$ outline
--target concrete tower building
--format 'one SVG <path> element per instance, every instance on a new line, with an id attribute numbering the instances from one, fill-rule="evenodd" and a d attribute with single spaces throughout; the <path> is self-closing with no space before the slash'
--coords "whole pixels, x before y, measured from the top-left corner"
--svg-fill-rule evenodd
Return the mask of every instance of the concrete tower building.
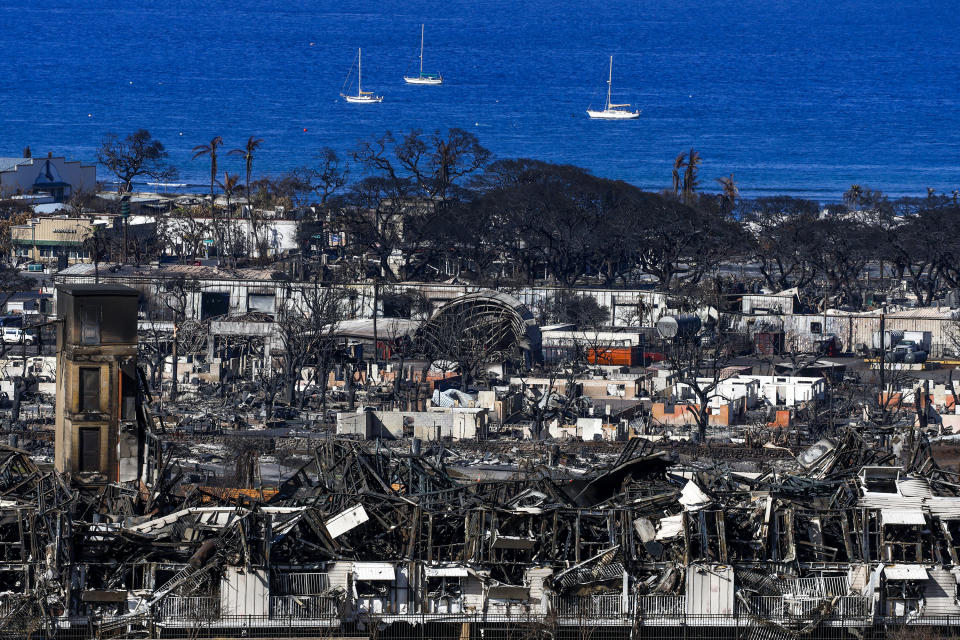
<path id="1" fill-rule="evenodd" d="M 131 481 L 137 479 L 140 435 L 137 418 L 138 383 L 136 366 L 138 293 L 135 289 L 118 285 L 60 285 L 57 291 L 57 313 L 60 320 L 57 347 L 55 468 L 62 473 L 99 473 L 109 481 Z"/>

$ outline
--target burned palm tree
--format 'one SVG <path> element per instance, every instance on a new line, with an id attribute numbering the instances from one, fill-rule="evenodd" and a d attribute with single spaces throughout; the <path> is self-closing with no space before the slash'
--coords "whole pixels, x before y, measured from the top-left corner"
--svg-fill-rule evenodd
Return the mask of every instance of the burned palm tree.
<path id="1" fill-rule="evenodd" d="M 721 185 L 721 211 L 725 214 L 732 210 L 739 196 L 739 190 L 734 180 L 734 176 L 732 173 L 727 177 L 722 177 L 714 179 Z"/>
<path id="2" fill-rule="evenodd" d="M 231 174 L 225 171 L 223 181 L 219 181 L 217 182 L 223 191 L 225 196 L 227 217 L 229 218 L 231 214 L 231 199 L 237 187 L 239 180 L 239 174 Z"/>
<path id="3" fill-rule="evenodd" d="M 196 159 L 202 156 L 209 156 L 211 169 L 210 178 L 211 212 L 214 207 L 216 177 L 217 173 L 217 149 L 223 145 L 223 138 L 220 136 L 215 136 L 208 144 L 195 146 L 193 150 L 194 154 L 191 158 Z"/>
<path id="4" fill-rule="evenodd" d="M 686 152 L 682 152 L 676 156 L 673 164 L 672 175 L 672 186 L 674 195 L 679 197 L 681 186 L 681 172 L 686 165 Z"/>
<path id="5" fill-rule="evenodd" d="M 253 162 L 254 158 L 254 154 L 264 141 L 263 139 L 250 136 L 244 147 L 231 150 L 227 155 L 243 156 L 245 167 L 245 191 L 248 202 L 250 201 L 250 188 Z"/>
<path id="6" fill-rule="evenodd" d="M 231 200 L 239 182 L 239 174 L 231 174 L 225 171 L 223 181 L 218 183 L 222 189 L 224 193 L 226 201 L 226 219 L 216 226 L 221 226 L 226 227 L 217 235 L 220 235 L 221 248 L 224 248 L 224 239 L 229 250 L 230 257 L 237 255 L 237 231 L 235 228 L 235 223 L 232 218 L 232 205 Z"/>
<path id="7" fill-rule="evenodd" d="M 702 161 L 700 154 L 692 148 L 688 155 L 682 185 L 683 199 L 686 204 L 690 204 L 698 185 L 698 173 L 699 167 Z"/>
<path id="8" fill-rule="evenodd" d="M 254 154 L 263 142 L 263 139 L 250 136 L 244 147 L 231 150 L 228 155 L 242 156 L 244 160 L 245 170 L 245 191 L 251 223 L 251 229 L 252 243 L 255 248 L 260 246 L 259 239 L 260 235 L 259 222 L 252 206 L 251 192 L 250 188 Z"/>
<path id="9" fill-rule="evenodd" d="M 863 188 L 858 184 L 853 184 L 843 195 L 843 199 L 845 204 L 854 209 L 856 209 L 863 203 Z"/>

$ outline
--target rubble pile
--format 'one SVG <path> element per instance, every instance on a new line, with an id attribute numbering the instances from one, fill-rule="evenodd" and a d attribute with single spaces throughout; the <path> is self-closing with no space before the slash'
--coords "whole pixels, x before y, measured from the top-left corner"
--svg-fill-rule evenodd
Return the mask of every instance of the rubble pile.
<path id="1" fill-rule="evenodd" d="M 442 622 L 534 618 L 564 625 L 587 619 L 610 625 L 716 624 L 722 618 L 763 629 L 768 637 L 793 637 L 839 621 L 867 628 L 890 616 L 918 623 L 960 613 L 956 595 L 960 517 L 960 476 L 935 464 L 923 434 L 912 433 L 892 453 L 889 434 L 849 428 L 792 456 L 763 463 L 750 472 L 707 458 L 686 463 L 638 438 L 587 468 L 583 457 L 529 453 L 530 463 L 515 465 L 505 478 L 481 458 L 467 458 L 441 444 L 389 447 L 385 443 L 332 439 L 321 441 L 309 461 L 272 491 L 216 488 L 184 483 L 169 453 L 161 461 L 153 486 L 95 482 L 67 484 L 58 472 L 39 468 L 24 452 L 9 448 L 0 449 L 2 632 L 10 635 L 62 627 L 65 619 L 103 629 L 184 629 L 199 620 L 218 628 L 286 624 L 327 627 L 421 619 Z M 453 471 L 478 466 L 472 479 Z"/>

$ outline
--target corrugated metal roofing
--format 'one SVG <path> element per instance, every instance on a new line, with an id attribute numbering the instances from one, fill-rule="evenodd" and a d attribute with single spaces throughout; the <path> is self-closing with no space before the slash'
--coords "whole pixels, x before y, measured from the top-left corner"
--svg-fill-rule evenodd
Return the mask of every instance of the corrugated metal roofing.
<path id="1" fill-rule="evenodd" d="M 468 571 L 466 567 L 452 566 L 448 566 L 436 567 L 428 566 L 424 568 L 426 577 L 464 577 L 468 576 Z"/>
<path id="2" fill-rule="evenodd" d="M 888 565 L 884 567 L 884 574 L 887 580 L 927 580 L 929 576 L 925 567 L 921 565 L 909 564 L 898 564 L 894 565 Z"/>
<path id="3" fill-rule="evenodd" d="M 945 520 L 960 520 L 960 497 L 909 497 L 892 494 L 869 494 L 860 498 L 857 505 L 864 508 L 881 509 L 918 509 Z"/>
<path id="4" fill-rule="evenodd" d="M 396 577 L 395 573 L 395 569 L 392 563 L 374 562 L 354 562 L 354 573 L 357 580 L 370 581 L 394 581 Z"/>
<path id="5" fill-rule="evenodd" d="M 960 605 L 956 602 L 957 575 L 946 569 L 934 567 L 929 570 L 930 580 L 925 584 L 924 597 L 926 604 L 924 611 L 924 615 L 960 615 Z"/>
<path id="6" fill-rule="evenodd" d="M 413 335 L 422 323 L 420 321 L 402 318 L 380 318 L 378 322 L 378 334 L 381 339 L 398 337 L 404 335 Z M 373 318 L 362 318 L 360 319 L 342 320 L 337 324 L 336 331 L 337 335 L 373 339 Z"/>
<path id="7" fill-rule="evenodd" d="M 908 497 L 932 497 L 933 493 L 930 487 L 928 480 L 924 478 L 912 477 L 906 477 L 900 479 L 897 484 L 901 495 Z"/>
<path id="8" fill-rule="evenodd" d="M 88 296 L 92 297 L 113 296 L 134 296 L 138 295 L 137 290 L 124 285 L 114 284 L 62 284 L 57 286 L 58 291 L 77 297 Z"/>
<path id="9" fill-rule="evenodd" d="M 883 525 L 922 525 L 926 524 L 926 520 L 923 511 L 919 509 L 881 509 L 881 520 Z"/>
<path id="10" fill-rule="evenodd" d="M 960 312 L 949 307 L 941 307 L 921 307 L 890 312 L 886 314 L 886 318 L 904 318 L 937 319 L 956 319 L 960 316 Z"/>

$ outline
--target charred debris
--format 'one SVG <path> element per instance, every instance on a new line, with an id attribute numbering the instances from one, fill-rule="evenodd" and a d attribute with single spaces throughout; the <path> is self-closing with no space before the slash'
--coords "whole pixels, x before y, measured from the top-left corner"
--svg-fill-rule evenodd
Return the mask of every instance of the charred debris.
<path id="1" fill-rule="evenodd" d="M 827 625 L 870 627 L 888 618 L 933 624 L 943 616 L 960 614 L 957 594 L 960 536 L 960 477 L 933 462 L 925 434 L 919 430 L 892 451 L 889 432 L 848 428 L 794 454 L 786 452 L 755 465 L 689 456 L 635 438 L 622 446 L 567 447 L 532 445 L 496 453 L 458 452 L 442 444 L 367 442 L 332 438 L 315 445 L 308 461 L 272 490 L 228 489 L 185 483 L 171 456 L 157 449 L 154 471 L 132 483 L 109 482 L 88 473 L 73 478 L 32 461 L 25 452 L 5 446 L 0 452 L 0 512 L 2 603 L 1 633 L 12 636 L 82 629 L 100 634 L 140 632 L 173 634 L 199 624 L 210 629 L 299 627 L 356 629 L 418 621 L 459 625 L 480 621 L 566 625 L 719 625 L 724 620 L 764 629 L 771 637 L 791 637 Z"/>
<path id="2" fill-rule="evenodd" d="M 746 628 L 754 639 L 782 640 L 833 627 L 858 637 L 891 622 L 932 626 L 960 616 L 960 476 L 937 455 L 957 411 L 952 385 L 912 381 L 898 368 L 867 369 L 859 386 L 819 352 L 780 363 L 780 375 L 755 374 L 717 324 L 705 330 L 691 317 L 668 319 L 660 332 L 672 341 L 652 366 L 646 344 L 611 343 L 608 336 L 540 326 L 511 295 L 485 291 L 445 305 L 422 326 L 379 323 L 371 346 L 395 349 L 388 367 L 362 356 L 368 322 L 320 325 L 321 339 L 293 377 L 289 349 L 275 342 L 276 323 L 258 315 L 179 325 L 175 330 L 138 322 L 139 291 L 122 285 L 71 284 L 58 287 L 52 379 L 40 381 L 44 360 L 22 358 L 20 382 L 35 385 L 0 455 L 0 636 L 173 637 L 262 635 L 369 636 L 431 625 L 438 635 L 468 638 L 487 628 L 521 629 L 541 638 L 569 629 L 608 627 L 626 637 L 665 627 Z M 160 346 L 156 376 L 145 365 L 152 331 Z"/>

